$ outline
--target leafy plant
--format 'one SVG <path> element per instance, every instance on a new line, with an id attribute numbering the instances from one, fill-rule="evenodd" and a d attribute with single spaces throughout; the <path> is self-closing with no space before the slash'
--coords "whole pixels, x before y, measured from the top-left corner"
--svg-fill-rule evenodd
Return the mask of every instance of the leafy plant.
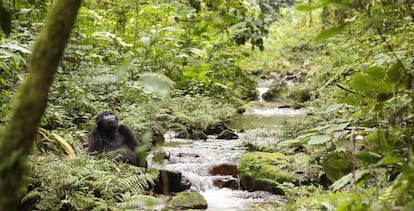
<path id="1" fill-rule="evenodd" d="M 78 154 L 78 159 L 68 159 L 45 153 L 39 156 L 34 156 L 30 159 L 33 172 L 32 176 L 28 178 L 29 182 L 29 192 L 22 199 L 22 206 L 27 206 L 33 209 L 48 209 L 53 208 L 57 210 L 79 209 L 110 210 L 125 208 L 140 208 L 150 206 L 155 203 L 155 198 L 148 196 L 143 196 L 144 191 L 152 184 L 154 178 L 152 174 L 146 172 L 142 169 L 126 164 L 119 163 L 111 160 L 97 160 L 89 158 L 83 153 Z"/>

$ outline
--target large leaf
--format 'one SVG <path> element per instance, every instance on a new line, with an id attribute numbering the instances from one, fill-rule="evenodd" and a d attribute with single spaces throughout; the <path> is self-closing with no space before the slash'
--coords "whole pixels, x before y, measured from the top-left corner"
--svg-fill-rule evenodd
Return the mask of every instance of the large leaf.
<path id="1" fill-rule="evenodd" d="M 340 26 L 324 30 L 317 35 L 315 39 L 317 41 L 319 41 L 327 39 L 334 36 L 338 34 L 344 29 L 345 25 L 340 25 Z"/>
<path id="2" fill-rule="evenodd" d="M 379 69 L 375 68 L 376 71 L 372 71 L 374 70 L 370 68 L 365 72 L 366 71 L 359 73 L 355 74 L 352 78 L 351 82 L 351 86 L 353 90 L 365 96 L 373 99 L 377 99 L 379 95 L 387 95 L 391 93 L 392 93 L 392 84 L 385 81 L 384 80 L 382 71 L 378 71 Z"/>
<path id="3" fill-rule="evenodd" d="M 174 86 L 174 82 L 166 76 L 162 74 L 154 73 L 146 73 L 142 75 L 141 75 L 140 79 L 146 91 L 156 94 L 162 97 L 163 97 L 167 96 L 170 91 Z"/>
<path id="4" fill-rule="evenodd" d="M 324 6 L 321 4 L 314 5 L 304 4 L 300 4 L 296 6 L 296 9 L 300 11 L 309 11 L 321 8 Z"/>
<path id="5" fill-rule="evenodd" d="M 352 183 L 353 181 L 357 181 L 363 177 L 361 176 L 363 176 L 369 173 L 369 171 L 367 170 L 357 170 L 353 173 L 354 172 L 349 173 L 341 178 L 335 182 L 330 186 L 334 192 L 340 189 L 349 183 Z"/>
<path id="6" fill-rule="evenodd" d="M 354 154 L 356 158 L 366 163 L 371 164 L 376 163 L 382 158 L 381 155 L 378 154 L 373 152 L 367 151 L 359 151 Z"/>
<path id="7" fill-rule="evenodd" d="M 331 136 L 324 134 L 320 135 L 315 135 L 311 136 L 309 141 L 308 142 L 309 145 L 323 144 L 331 140 Z"/>

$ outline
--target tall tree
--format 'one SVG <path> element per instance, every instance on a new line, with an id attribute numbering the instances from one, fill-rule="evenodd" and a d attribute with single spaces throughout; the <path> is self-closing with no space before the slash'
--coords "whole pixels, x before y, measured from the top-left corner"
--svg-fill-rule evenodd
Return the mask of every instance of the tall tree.
<path id="1" fill-rule="evenodd" d="M 28 73 L 24 81 L 20 87 L 13 101 L 13 108 L 10 119 L 0 135 L 0 210 L 17 210 L 21 191 L 25 186 L 23 178 L 28 171 L 26 166 L 27 158 L 32 149 L 35 136 L 36 136 L 39 124 L 47 104 L 47 98 L 49 89 L 68 40 L 79 8 L 82 0 L 60 0 L 54 2 L 49 11 L 46 23 L 32 49 L 32 53 L 29 59 L 29 68 Z"/>

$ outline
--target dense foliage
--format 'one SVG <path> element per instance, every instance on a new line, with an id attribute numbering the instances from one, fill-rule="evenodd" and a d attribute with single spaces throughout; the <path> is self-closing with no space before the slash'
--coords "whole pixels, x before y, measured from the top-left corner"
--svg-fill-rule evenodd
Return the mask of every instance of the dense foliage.
<path id="1" fill-rule="evenodd" d="M 144 130 L 163 133 L 171 128 L 189 138 L 197 138 L 209 128 L 226 122 L 246 107 L 246 101 L 256 98 L 256 79 L 274 79 L 268 99 L 293 99 L 295 106 L 306 106 L 310 115 L 299 124 L 286 122 L 282 135 L 270 132 L 267 136 L 280 140 L 276 144 L 263 147 L 249 146 L 253 150 L 271 153 L 280 152 L 293 157 L 298 149 L 309 157 L 306 167 L 318 170 L 315 177 L 320 181 L 301 185 L 287 183 L 278 186 L 287 194 L 290 203 L 283 209 L 372 210 L 414 210 L 414 147 L 414 95 L 413 91 L 414 65 L 414 6 L 412 1 L 359 1 L 323 0 L 296 2 L 296 10 L 283 6 L 292 5 L 292 1 L 172 1 L 87 1 L 83 3 L 69 47 L 61 64 L 49 97 L 50 103 L 42 122 L 42 128 L 63 131 L 66 139 L 40 128 L 41 139 L 37 142 L 40 157 L 33 157 L 31 164 L 34 169 L 25 203 L 36 201 L 35 208 L 42 209 L 58 204 L 62 209 L 108 208 L 108 203 L 115 203 L 117 208 L 134 207 L 134 203 L 148 202 L 154 199 L 142 196 L 144 184 L 151 181 L 150 175 L 138 179 L 135 173 L 140 169 L 122 169 L 127 167 L 117 167 L 110 161 L 98 161 L 87 158 L 81 148 L 81 141 L 93 124 L 93 116 L 103 109 L 117 110 L 121 119 L 139 133 Z M 5 34 L 0 34 L 0 125 L 4 125 L 10 110 L 10 101 L 25 74 L 30 47 L 42 24 L 49 3 L 44 1 L 4 1 L 1 10 L 11 16 L 11 33 L 7 26 L 8 19 L 2 17 L 1 27 Z M 139 180 L 140 187 L 132 192 L 119 189 L 125 181 Z M 83 175 L 90 170 L 98 171 L 101 180 Z M 78 157 L 74 161 L 50 153 Z M 59 191 L 52 197 L 44 193 L 51 189 Z M 286 81 L 294 76 L 296 81 L 294 87 Z M 119 186 L 107 186 L 103 181 L 110 181 Z M 60 172 L 65 172 L 66 178 L 59 177 Z"/>
<path id="2" fill-rule="evenodd" d="M 267 151 L 281 151 L 292 153 L 286 146 L 294 147 L 303 146 L 308 154 L 312 154 L 309 165 L 317 165 L 321 175 L 329 180 L 329 189 L 316 191 L 309 186 L 294 187 L 295 191 L 288 191 L 292 200 L 291 209 L 383 210 L 398 209 L 409 210 L 413 209 L 413 155 L 414 127 L 413 60 L 414 8 L 410 0 L 397 3 L 393 1 L 356 2 L 340 1 L 310 1 L 302 4 L 298 4 L 296 14 L 288 11 L 285 18 L 273 25 L 270 31 L 279 31 L 270 36 L 270 45 L 274 46 L 282 58 L 272 62 L 260 60 L 261 56 L 255 55 L 255 63 L 248 69 L 263 67 L 259 72 L 265 78 L 270 76 L 279 78 L 284 76 L 298 73 L 305 78 L 303 83 L 295 88 L 290 88 L 276 80 L 272 96 L 283 97 L 292 97 L 291 93 L 298 89 L 307 89 L 312 101 L 306 103 L 312 111 L 309 120 L 287 127 L 282 141 L 275 146 L 255 149 Z M 298 196 L 309 198 L 297 201 Z M 320 181 L 321 185 L 326 185 L 326 180 Z"/>

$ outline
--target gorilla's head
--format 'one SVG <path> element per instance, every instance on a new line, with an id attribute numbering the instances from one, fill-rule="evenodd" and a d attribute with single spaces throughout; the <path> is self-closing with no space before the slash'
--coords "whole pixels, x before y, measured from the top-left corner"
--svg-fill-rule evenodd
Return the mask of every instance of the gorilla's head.
<path id="1" fill-rule="evenodd" d="M 116 115 L 111 111 L 103 111 L 97 116 L 96 121 L 98 128 L 99 129 L 103 129 L 103 131 L 113 131 L 117 129 L 118 127 L 118 119 Z"/>

